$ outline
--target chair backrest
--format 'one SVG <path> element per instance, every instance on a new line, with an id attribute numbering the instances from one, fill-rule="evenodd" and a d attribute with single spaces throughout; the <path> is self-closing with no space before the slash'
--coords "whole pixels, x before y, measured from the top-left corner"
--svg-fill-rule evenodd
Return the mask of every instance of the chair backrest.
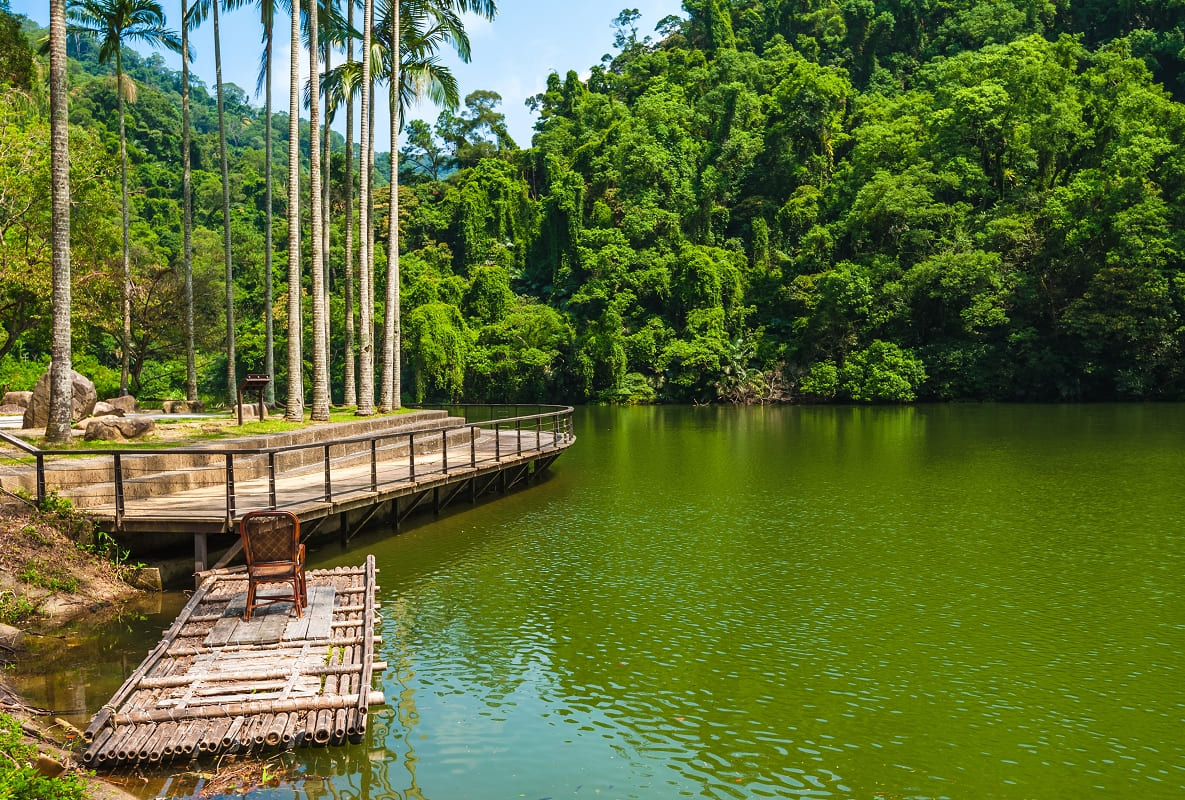
<path id="1" fill-rule="evenodd" d="M 247 565 L 281 562 L 296 562 L 300 538 L 300 523 L 295 514 L 285 511 L 263 510 L 246 513 L 241 520 L 240 529 Z"/>

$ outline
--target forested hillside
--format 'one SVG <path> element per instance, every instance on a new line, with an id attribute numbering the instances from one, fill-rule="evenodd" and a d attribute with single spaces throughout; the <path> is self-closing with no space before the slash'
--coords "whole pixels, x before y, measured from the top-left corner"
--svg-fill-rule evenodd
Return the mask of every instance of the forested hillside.
<path id="1" fill-rule="evenodd" d="M 685 17 L 666 19 L 648 36 L 628 9 L 605 26 L 606 60 L 549 78 L 546 91 L 529 101 L 540 115 L 530 149 L 519 149 L 506 132 L 494 93 L 471 92 L 463 109 L 405 127 L 400 206 L 404 399 L 737 402 L 767 399 L 817 401 L 1181 399 L 1185 394 L 1184 107 L 1180 103 L 1185 11 L 1169 0 L 1075 2 L 1031 0 L 684 0 Z M 135 190 L 135 393 L 173 397 L 184 386 L 184 352 L 179 319 L 180 151 L 179 76 L 155 58 L 134 63 L 140 96 L 128 110 Z M 0 44 L 0 95 L 1 383 L 19 384 L 48 351 L 48 155 L 36 57 L 24 84 L 12 24 Z M 72 41 L 71 106 L 75 217 L 75 352 L 81 370 L 118 377 L 118 137 L 112 81 L 84 44 Z M 233 91 L 232 172 L 240 372 L 262 368 L 263 116 Z M 203 89 L 196 96 L 195 233 L 203 393 L 221 397 L 221 197 L 212 100 Z M 331 266 L 333 398 L 343 398 L 343 169 L 339 139 L 334 160 Z M 285 319 L 286 228 L 279 212 L 275 231 L 275 317 Z M 383 271 L 389 191 L 379 189 L 374 223 Z M 285 175 L 287 117 L 274 119 L 278 183 Z"/>

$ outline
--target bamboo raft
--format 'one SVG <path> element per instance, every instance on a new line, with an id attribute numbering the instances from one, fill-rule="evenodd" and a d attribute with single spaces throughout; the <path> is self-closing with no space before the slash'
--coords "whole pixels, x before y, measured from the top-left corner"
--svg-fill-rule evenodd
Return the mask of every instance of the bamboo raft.
<path id="1" fill-rule="evenodd" d="M 372 675 L 386 666 L 374 660 L 377 618 L 374 556 L 368 556 L 364 566 L 307 571 L 308 607 L 299 619 L 288 602 L 257 609 L 249 623 L 242 620 L 248 582 L 242 572 L 222 570 L 207 576 L 162 639 L 91 722 L 83 736 L 89 744 L 82 758 L 89 767 L 108 769 L 137 764 L 154 764 L 222 753 L 257 753 L 302 746 L 325 746 L 361 741 L 366 729 L 368 707 L 385 703 L 382 692 L 371 690 Z"/>

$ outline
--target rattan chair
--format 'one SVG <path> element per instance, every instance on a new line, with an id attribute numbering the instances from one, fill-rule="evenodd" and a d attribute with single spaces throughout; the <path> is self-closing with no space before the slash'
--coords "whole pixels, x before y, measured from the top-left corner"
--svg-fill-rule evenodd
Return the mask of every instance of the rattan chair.
<path id="1" fill-rule="evenodd" d="M 248 589 L 244 620 L 250 621 L 254 609 L 264 605 L 288 601 L 294 605 L 297 617 L 302 616 L 303 608 L 307 606 L 307 589 L 305 579 L 305 546 L 300 543 L 300 523 L 296 515 L 286 511 L 262 510 L 246 513 L 241 520 L 240 531 L 247 564 Z M 255 599 L 259 585 L 272 583 L 291 584 L 292 594 Z"/>

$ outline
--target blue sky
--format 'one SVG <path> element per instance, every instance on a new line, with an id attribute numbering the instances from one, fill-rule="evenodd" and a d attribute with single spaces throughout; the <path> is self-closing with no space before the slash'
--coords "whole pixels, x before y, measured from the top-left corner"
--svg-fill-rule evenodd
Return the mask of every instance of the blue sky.
<path id="1" fill-rule="evenodd" d="M 512 136 L 522 147 L 529 146 L 535 117 L 523 104 L 526 98 L 542 91 L 551 70 L 562 75 L 573 68 L 583 75 L 612 49 L 612 22 L 624 8 L 636 8 L 642 15 L 637 24 L 639 37 L 652 34 L 658 21 L 671 14 L 684 16 L 679 0 L 500 0 L 498 18 L 492 23 L 474 17 L 466 21 L 472 47 L 472 63 L 463 64 L 450 57 L 448 61 L 458 79 L 462 96 L 479 88 L 499 92 Z M 223 79 L 237 84 L 253 95 L 258 67 L 260 30 L 254 7 L 246 7 L 221 16 Z M 212 27 L 208 24 L 190 34 L 195 53 L 193 72 L 212 88 L 215 80 Z M 288 73 L 287 22 L 282 20 L 276 56 L 279 68 L 273 78 L 273 102 L 276 108 L 286 110 Z M 28 16 L 43 26 L 48 24 L 48 0 L 10 0 L 11 11 Z M 180 13 L 180 0 L 162 0 L 169 26 L 176 29 Z M 411 109 L 408 117 L 434 121 L 440 111 L 428 103 Z M 385 131 L 388 124 L 385 108 L 375 114 L 378 132 Z M 166 58 L 179 69 L 179 57 L 166 52 Z M 307 57 L 303 59 L 302 79 L 307 76 Z M 262 107 L 262 96 L 251 100 Z"/>

